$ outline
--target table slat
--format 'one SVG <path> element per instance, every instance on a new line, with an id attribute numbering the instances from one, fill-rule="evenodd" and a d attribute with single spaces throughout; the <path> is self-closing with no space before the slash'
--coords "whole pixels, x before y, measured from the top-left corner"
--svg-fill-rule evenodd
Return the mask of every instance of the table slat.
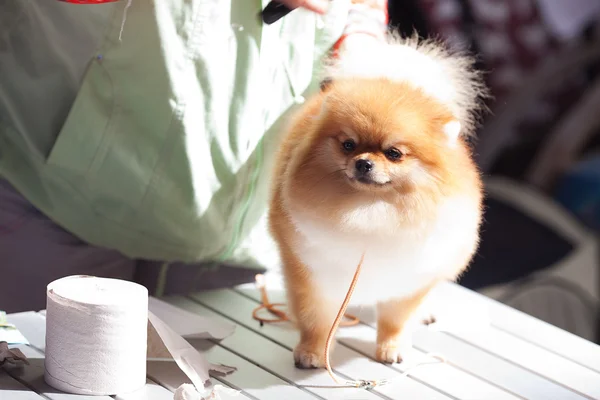
<path id="1" fill-rule="evenodd" d="M 550 398 L 571 399 L 581 399 L 585 397 L 567 389 L 527 370 L 487 352 L 481 350 L 469 344 L 444 333 L 436 332 L 424 328 L 419 330 L 414 336 L 414 346 L 428 352 L 435 352 L 443 354 L 451 364 L 480 376 L 528 399 L 536 399 L 545 400 Z"/>
<path id="2" fill-rule="evenodd" d="M 242 391 L 248 395 L 261 400 L 277 400 L 281 399 L 300 400 L 311 400 L 316 397 L 293 386 L 253 364 L 241 358 L 221 347 L 213 344 L 209 345 L 204 344 L 200 341 L 192 340 L 194 347 L 201 348 L 209 359 L 228 365 L 236 366 L 237 371 L 224 377 L 218 377 L 225 383 L 222 385 L 244 390 Z M 149 363 L 149 375 L 165 386 L 174 390 L 180 385 L 189 381 L 185 375 L 173 362 L 163 361 Z M 156 371 L 158 364 L 167 364 L 160 368 L 160 374 Z M 245 396 L 237 396 L 238 399 L 249 398 Z M 229 398 L 224 394 L 220 394 L 223 399 Z M 214 383 L 220 383 L 213 379 Z"/>
<path id="3" fill-rule="evenodd" d="M 512 362 L 562 385 L 592 398 L 600 398 L 600 374 L 564 358 L 540 348 L 507 333 L 492 328 L 484 332 L 473 333 L 464 331 L 454 335 L 467 342 L 508 361 Z"/>
<path id="4" fill-rule="evenodd" d="M 151 380 L 147 380 L 146 385 L 140 389 L 132 393 L 122 394 L 114 396 L 115 400 L 173 400 L 173 393 L 162 386 Z M 71 400 L 79 400 L 78 398 Z"/>
<path id="5" fill-rule="evenodd" d="M 529 342 L 532 346 L 536 346 L 586 367 L 600 374 L 600 346 L 587 340 L 508 306 L 499 302 L 455 284 L 442 284 L 438 289 L 438 293 L 443 296 L 453 297 L 459 300 L 470 302 L 478 302 L 484 304 L 487 308 L 492 322 L 492 326 Z"/>
<path id="6" fill-rule="evenodd" d="M 156 386 L 169 393 L 169 399 L 172 399 L 173 393 L 182 384 L 187 383 L 191 383 L 187 377 L 179 368 L 175 362 L 171 360 L 160 361 L 149 361 L 148 366 L 148 375 L 160 383 L 160 387 L 157 383 L 151 382 Z M 240 399 L 238 400 L 250 399 L 242 393 L 240 393 L 234 396 L 224 392 L 219 392 L 220 399 L 225 400 Z M 214 385 L 219 384 L 225 387 L 232 387 L 229 385 L 223 384 L 215 379 L 211 379 L 211 384 Z M 122 400 L 135 400 L 129 397 Z M 147 400 L 143 397 L 138 400 Z M 116 400 L 120 400 L 120 397 L 117 396 Z"/>
<path id="7" fill-rule="evenodd" d="M 16 370 L 11 372 L 16 377 L 26 382 L 39 393 L 52 400 L 74 400 L 74 395 L 61 392 L 49 386 L 44 380 L 44 354 L 30 346 L 22 345 L 17 347 L 28 357 L 30 364 L 20 371 Z M 126 394 L 119 395 L 114 398 L 117 400 L 172 400 L 173 393 L 151 381 L 148 381 L 146 385 L 138 391 Z M 19 317 L 20 326 L 24 326 L 28 333 L 33 334 L 33 337 L 39 338 L 39 334 L 35 332 L 45 326 L 44 321 L 28 313 Z M 108 396 L 76 395 L 77 400 L 110 400 L 114 397 Z"/>
<path id="8" fill-rule="evenodd" d="M 31 380 L 36 383 L 31 385 L 40 393 L 53 400 L 73 400 L 74 395 L 60 392 L 43 382 L 44 366 L 43 367 L 44 355 L 39 350 L 29 346 L 18 346 L 28 358 L 30 362 L 35 368 L 35 372 L 28 371 L 30 366 L 26 366 L 24 371 L 27 375 L 23 379 L 28 382 Z M 41 346 L 40 341 L 42 336 L 45 335 L 45 319 L 38 316 L 44 316 L 44 314 L 28 313 L 23 313 L 12 319 L 18 323 L 18 327 L 29 334 L 31 338 L 27 337 L 33 345 Z M 146 385 L 138 391 L 131 393 L 118 395 L 114 398 L 117 400 L 172 400 L 173 393 L 151 381 L 147 381 Z M 96 400 L 113 399 L 109 396 L 86 396 L 78 395 L 76 400 Z"/>
<path id="9" fill-rule="evenodd" d="M 15 377 L 26 382 L 38 392 L 52 400 L 73 400 L 74 395 L 60 392 L 46 384 L 43 378 L 44 370 L 43 360 L 45 355 L 39 350 L 45 348 L 45 314 L 41 313 L 27 312 L 28 313 L 13 314 L 8 316 L 9 320 L 17 326 L 28 340 L 31 342 L 32 346 L 18 346 L 30 360 L 31 365 L 26 367 L 21 371 L 14 371 Z M 164 387 L 148 379 L 146 386 L 132 393 L 122 394 L 113 397 L 117 400 L 172 400 L 173 396 L 172 392 Z M 112 396 L 88 396 L 78 395 L 76 400 L 113 400 Z M 155 376 L 160 378 L 162 371 L 154 369 Z M 229 399 L 224 393 L 221 397 L 224 399 Z M 236 396 L 243 399 L 244 397 Z"/>
<path id="10" fill-rule="evenodd" d="M 534 399 L 546 399 L 548 394 L 556 394 L 565 399 L 580 399 L 589 397 L 576 391 L 568 389 L 563 386 L 513 363 L 496 356 L 492 353 L 478 348 L 443 332 L 435 332 L 424 327 L 413 335 L 413 346 L 424 352 L 441 354 L 446 357 L 448 363 L 468 373 L 518 396 Z M 374 310 L 368 307 L 355 311 L 361 320 L 375 328 Z M 260 298 L 258 291 L 251 286 L 245 286 L 242 294 L 252 297 L 256 302 Z M 279 302 L 285 299 L 282 291 L 273 291 L 270 295 L 271 302 Z M 452 292 L 448 291 L 445 294 L 449 301 L 453 301 Z M 469 390 L 471 388 L 460 385 L 463 390 Z M 524 342 L 525 346 L 533 347 Z M 470 298 L 470 302 L 477 301 Z M 455 350 L 460 347 L 460 352 Z"/>
<path id="11" fill-rule="evenodd" d="M 496 385 L 466 371 L 458 369 L 448 363 L 441 363 L 417 367 L 411 371 L 411 375 L 440 389 L 459 399 L 471 399 L 475 400 L 491 398 L 496 400 L 521 398 L 507 389 Z M 361 324 L 354 327 L 338 329 L 337 341 L 371 358 L 375 353 L 376 330 L 371 327 Z M 407 365 L 413 365 L 414 360 L 428 360 L 426 353 L 413 348 L 406 358 Z M 256 288 L 247 287 L 239 292 L 254 300 L 254 306 L 260 302 L 260 293 Z M 285 302 L 285 296 L 280 292 L 274 292 L 269 300 L 273 302 Z M 403 372 L 407 368 L 404 364 L 395 365 L 391 367 Z"/>
<path id="12" fill-rule="evenodd" d="M 235 334 L 219 342 L 222 347 L 233 352 L 237 355 L 279 377 L 289 383 L 308 393 L 330 400 L 343 399 L 379 400 L 387 397 L 372 392 L 349 388 L 317 388 L 309 386 L 334 385 L 331 379 L 324 371 L 308 370 L 302 370 L 294 367 L 292 360 L 292 354 L 290 350 L 242 326 L 237 326 Z M 183 298 L 173 298 L 173 304 L 204 316 L 217 319 L 224 317 L 199 304 Z M 263 386 L 260 381 L 253 384 Z M 436 398 L 431 396 L 426 398 Z"/>
<path id="13" fill-rule="evenodd" d="M 30 365 L 27 365 L 20 369 L 10 370 L 9 374 L 20 381 L 25 383 L 36 392 L 51 400 L 73 400 L 74 395 L 65 393 L 53 388 L 44 381 L 44 355 L 37 350 L 29 346 L 22 345 L 17 347 L 25 354 L 29 361 Z M 113 400 L 110 396 L 77 395 L 77 400 Z"/>
<path id="14" fill-rule="evenodd" d="M 0 368 L 0 400 L 41 400 L 44 398 L 34 392 L 12 377 L 6 372 Z"/>
<path id="15" fill-rule="evenodd" d="M 280 329 L 282 327 L 266 325 L 260 329 L 257 322 L 251 319 L 250 312 L 250 320 L 244 319 L 245 312 L 252 303 L 238 294 L 231 291 L 206 293 L 201 295 L 203 304 L 207 304 L 232 319 L 239 324 L 238 328 L 257 338 L 257 348 L 251 348 L 240 351 L 255 361 L 267 357 L 269 362 L 279 370 L 286 371 L 292 381 L 299 385 L 335 385 L 325 370 L 313 371 L 305 371 L 297 369 L 293 364 L 292 349 L 297 339 L 297 331 Z M 391 384 L 376 389 L 371 392 L 392 399 L 420 398 L 435 399 L 433 398 L 446 399 L 453 397 L 421 383 L 413 379 L 401 376 L 400 372 L 378 363 L 372 362 L 362 355 L 344 346 L 336 346 L 332 354 L 332 363 L 337 373 L 352 379 L 391 379 Z M 318 392 L 325 398 L 348 398 L 341 389 L 326 389 Z M 190 307 L 186 300 L 180 299 L 176 305 Z M 199 305 L 195 305 L 196 312 L 208 312 Z M 271 350 L 261 349 L 263 341 Z M 272 332 L 279 332 L 282 336 L 278 337 L 274 336 Z M 222 296 L 226 296 L 226 302 L 221 301 Z M 212 312 L 215 318 L 219 315 Z M 272 353 L 276 348 L 277 354 Z M 353 393 L 352 389 L 347 393 Z M 273 354 L 263 354 L 267 352 Z"/>
<path id="16" fill-rule="evenodd" d="M 422 365 L 410 371 L 410 374 L 431 385 L 441 389 L 457 398 L 467 400 L 492 399 L 496 400 L 507 399 L 520 399 L 521 397 L 503 388 L 486 381 L 465 371 L 458 369 L 447 363 L 439 363 Z M 352 327 L 340 329 L 337 338 L 339 342 L 370 357 L 376 352 L 376 331 L 372 328 L 362 324 Z M 435 359 L 425 353 L 414 349 L 408 354 L 404 363 L 391 366 L 401 371 L 414 364 L 419 360 L 426 361 Z"/>
<path id="17" fill-rule="evenodd" d="M 469 333 L 469 329 L 461 329 L 451 333 L 434 331 L 425 327 L 420 328 L 413 336 L 413 346 L 426 352 L 434 352 L 443 354 L 451 364 L 477 375 L 506 389 L 527 398 L 545 398 L 549 394 L 561 395 L 560 399 L 595 398 L 572 388 L 567 384 L 557 382 L 550 378 L 541 374 L 539 370 L 544 368 L 532 352 L 541 349 L 515 337 L 519 344 L 523 357 L 531 357 L 528 366 L 537 365 L 535 371 L 506 358 L 504 353 L 498 350 L 492 339 L 498 332 L 494 327 L 479 327 L 476 332 Z M 357 312 L 359 319 L 375 328 L 374 310 L 365 308 Z M 572 363 L 564 359 L 560 359 L 554 365 L 559 374 L 562 366 L 573 367 Z M 453 297 L 451 292 L 447 292 L 445 297 L 448 302 L 462 304 L 457 299 Z M 476 338 L 479 345 L 469 342 L 468 336 Z M 476 298 L 471 298 L 471 302 L 477 302 Z M 589 382 L 588 386 L 593 386 L 595 382 Z M 583 368 L 579 371 L 589 372 Z M 552 355 L 546 351 L 545 354 Z"/>
<path id="18" fill-rule="evenodd" d="M 46 328 L 45 317 L 37 312 L 24 312 L 20 313 L 6 315 L 8 322 L 14 324 L 33 347 L 43 352 L 45 348 L 45 340 Z"/>

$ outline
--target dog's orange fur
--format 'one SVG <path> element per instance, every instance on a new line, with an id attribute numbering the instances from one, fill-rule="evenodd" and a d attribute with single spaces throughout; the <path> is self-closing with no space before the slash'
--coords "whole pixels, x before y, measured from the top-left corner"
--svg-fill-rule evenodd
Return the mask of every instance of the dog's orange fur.
<path id="1" fill-rule="evenodd" d="M 313 213 L 333 227 L 341 226 L 344 213 L 376 198 L 394 206 L 399 229 L 415 229 L 437 218 L 437 205 L 445 198 L 460 194 L 472 198 L 479 219 L 481 212 L 482 184 L 468 147 L 460 137 L 454 146 L 449 146 L 443 127 L 454 118 L 446 107 L 412 86 L 383 79 L 344 79 L 334 82 L 323 92 L 316 95 L 304 104 L 293 121 L 278 154 L 270 212 L 270 229 L 280 249 L 291 314 L 300 332 L 300 343 L 295 351 L 296 364 L 305 367 L 322 367 L 325 341 L 339 305 L 328 303 L 318 288 L 309 268 L 301 262 L 295 249 L 302 238 L 290 217 L 290 204 L 311 205 Z M 439 276 L 408 298 L 396 299 L 378 305 L 377 359 L 384 362 L 400 361 L 401 357 L 396 348 L 405 323 L 434 284 L 446 276 Z M 350 182 L 341 168 L 358 154 L 368 154 L 391 179 L 391 183 L 380 188 Z M 467 267 L 477 246 L 477 238 L 464 248 L 459 258 L 447 261 L 457 277 Z M 347 130 L 358 136 L 358 149 L 350 155 L 341 150 L 341 144 L 347 137 Z M 392 145 L 403 152 L 402 161 L 389 161 L 380 149 Z M 416 180 L 417 168 L 424 170 L 427 179 Z"/>
<path id="2" fill-rule="evenodd" d="M 408 320 L 419 306 L 434 285 L 435 282 L 430 285 L 415 293 L 411 297 L 395 300 L 391 300 L 377 305 L 378 322 L 376 358 L 381 361 L 388 363 L 401 362 L 401 350 L 398 346 L 402 343 L 401 336 L 404 332 L 404 327 Z"/>

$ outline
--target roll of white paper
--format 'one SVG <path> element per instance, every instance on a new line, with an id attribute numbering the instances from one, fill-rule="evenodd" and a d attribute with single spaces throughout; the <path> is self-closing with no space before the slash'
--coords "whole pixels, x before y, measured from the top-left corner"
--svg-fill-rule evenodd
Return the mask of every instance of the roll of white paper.
<path id="1" fill-rule="evenodd" d="M 140 285 L 122 280 L 82 276 L 71 276 L 52 282 L 47 290 L 45 379 L 47 383 L 58 390 L 75 394 L 98 395 L 114 395 L 128 393 L 144 387 L 146 380 L 147 329 L 148 325 L 148 290 Z"/>

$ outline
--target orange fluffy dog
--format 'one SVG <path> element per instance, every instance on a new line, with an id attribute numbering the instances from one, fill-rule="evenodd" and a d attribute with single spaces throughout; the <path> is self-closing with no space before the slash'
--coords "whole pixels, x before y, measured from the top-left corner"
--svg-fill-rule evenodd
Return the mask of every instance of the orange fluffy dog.
<path id="1" fill-rule="evenodd" d="M 352 304 L 376 304 L 378 314 L 377 359 L 385 363 L 401 362 L 403 348 L 411 345 L 407 324 L 429 290 L 441 280 L 455 280 L 467 267 L 478 245 L 482 197 L 480 176 L 464 138 L 471 133 L 483 88 L 468 59 L 451 55 L 432 42 L 418 43 L 414 40 L 391 39 L 387 42 L 345 53 L 327 68 L 332 84 L 304 104 L 292 125 L 279 152 L 270 211 L 270 228 L 280 250 L 291 312 L 302 337 L 294 352 L 296 365 L 305 368 L 323 367 L 326 338 L 361 257 L 365 256 Z"/>

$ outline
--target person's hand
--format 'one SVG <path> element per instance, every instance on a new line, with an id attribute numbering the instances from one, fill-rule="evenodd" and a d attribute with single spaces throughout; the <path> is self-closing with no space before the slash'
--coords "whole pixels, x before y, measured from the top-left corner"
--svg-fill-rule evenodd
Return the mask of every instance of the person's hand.
<path id="1" fill-rule="evenodd" d="M 277 0 L 291 9 L 299 8 L 303 8 L 316 13 L 321 14 L 326 14 L 329 4 L 329 0 Z"/>

